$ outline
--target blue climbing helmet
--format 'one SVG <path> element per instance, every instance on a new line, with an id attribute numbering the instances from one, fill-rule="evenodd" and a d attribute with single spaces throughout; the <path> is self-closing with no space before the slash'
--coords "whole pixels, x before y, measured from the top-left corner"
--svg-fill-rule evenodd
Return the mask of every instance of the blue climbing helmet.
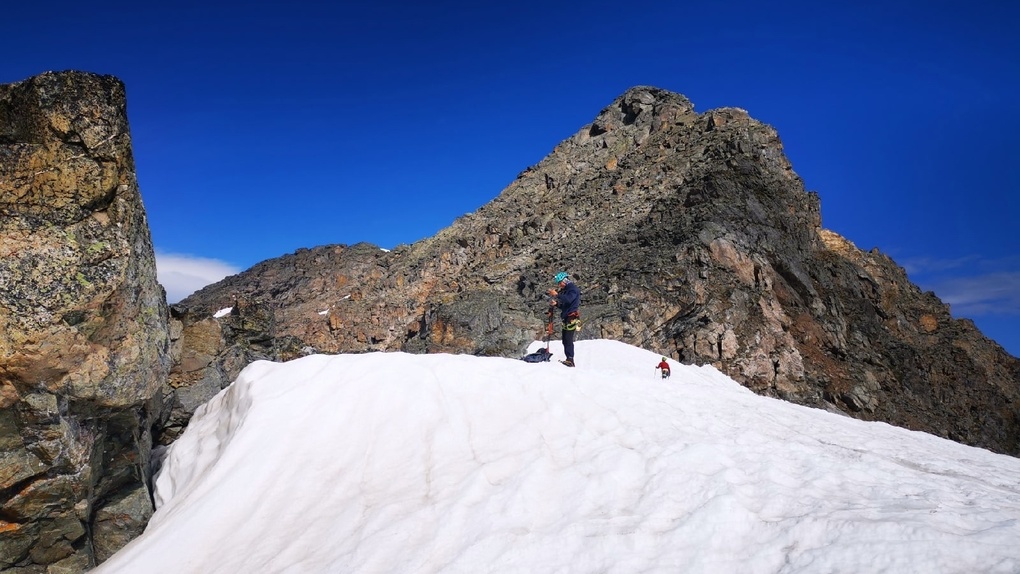
<path id="1" fill-rule="evenodd" d="M 562 271 L 557 273 L 554 277 L 554 281 L 555 283 L 559 283 L 568 278 L 569 277 L 568 273 Z"/>

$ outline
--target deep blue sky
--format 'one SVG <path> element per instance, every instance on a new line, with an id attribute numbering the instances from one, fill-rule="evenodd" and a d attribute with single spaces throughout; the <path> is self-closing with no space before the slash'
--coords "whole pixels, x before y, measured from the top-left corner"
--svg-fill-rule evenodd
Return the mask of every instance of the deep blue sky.
<path id="1" fill-rule="evenodd" d="M 632 85 L 652 85 L 683 93 L 701 110 L 737 105 L 778 130 L 795 169 L 822 200 L 823 224 L 865 249 L 878 248 L 909 270 L 912 280 L 952 304 L 954 316 L 972 318 L 984 332 L 1020 356 L 1020 169 L 1020 8 L 1016 2 L 752 2 L 605 1 L 568 2 L 278 2 L 35 2 L 4 6 L 0 84 L 20 80 L 47 70 L 80 69 L 117 76 L 125 82 L 138 174 L 156 248 L 163 254 L 220 260 L 239 270 L 305 246 L 368 241 L 386 248 L 427 237 L 494 198 L 519 172 L 538 161 Z"/>

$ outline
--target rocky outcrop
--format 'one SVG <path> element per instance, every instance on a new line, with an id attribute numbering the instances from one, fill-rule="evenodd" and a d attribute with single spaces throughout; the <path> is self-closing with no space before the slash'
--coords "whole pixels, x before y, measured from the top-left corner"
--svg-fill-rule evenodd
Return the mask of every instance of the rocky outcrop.
<path id="1" fill-rule="evenodd" d="M 245 353 L 283 359 L 304 352 L 352 352 L 394 350 L 521 356 L 527 343 L 542 336 L 543 293 L 557 270 L 569 270 L 583 289 L 584 338 L 612 338 L 657 351 L 688 363 L 712 364 L 758 393 L 924 431 L 1005 453 L 1020 454 L 1020 362 L 984 336 L 969 321 L 953 320 L 946 305 L 911 284 L 902 268 L 877 250 L 865 252 L 821 225 L 819 195 L 806 191 L 786 157 L 776 131 L 734 107 L 698 113 L 685 97 L 652 87 L 631 88 L 538 164 L 525 170 L 493 201 L 428 239 L 387 252 L 366 245 L 317 247 L 268 261 L 198 292 L 176 307 L 185 325 L 216 320 L 221 338 L 217 352 L 205 351 L 221 382 L 237 374 L 224 364 Z M 255 309 L 266 327 L 256 333 L 237 329 Z M 229 306 L 236 312 L 221 319 L 209 319 L 214 311 Z M 204 367 L 188 376 L 201 380 Z"/>
<path id="2" fill-rule="evenodd" d="M 0 88 L 0 402 L 0 572 L 80 572 L 106 557 L 143 528 L 152 508 L 148 487 L 152 427 L 160 408 L 159 395 L 170 366 L 166 298 L 156 279 L 153 250 L 135 175 L 123 84 L 115 78 L 75 72 L 49 73 Z"/>

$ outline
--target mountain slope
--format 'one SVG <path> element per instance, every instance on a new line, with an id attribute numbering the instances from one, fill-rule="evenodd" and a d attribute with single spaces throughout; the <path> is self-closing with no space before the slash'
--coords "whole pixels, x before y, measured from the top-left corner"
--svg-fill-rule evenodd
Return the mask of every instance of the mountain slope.
<path id="1" fill-rule="evenodd" d="M 1020 563 L 1020 460 L 882 424 L 864 422 L 755 395 L 710 367 L 673 365 L 673 377 L 663 382 L 653 370 L 659 355 L 614 341 L 579 341 L 577 368 L 468 355 L 381 353 L 307 357 L 286 363 L 258 362 L 247 367 L 235 383 L 200 409 L 186 433 L 172 446 L 156 484 L 159 507 L 144 534 L 100 567 L 95 573 L 376 572 L 705 572 L 895 572 L 1015 572 Z"/>
<path id="2" fill-rule="evenodd" d="M 901 267 L 877 250 L 866 252 L 821 226 L 819 197 L 806 190 L 785 156 L 776 131 L 732 107 L 699 114 L 684 96 L 649 87 L 630 89 L 535 166 L 524 171 L 490 203 L 426 240 L 387 252 L 366 245 L 317 247 L 265 262 L 194 294 L 174 309 L 188 330 L 202 328 L 221 342 L 176 374 L 179 387 L 198 380 L 227 382 L 252 357 L 294 357 L 309 352 L 355 352 L 389 350 L 518 356 L 544 325 L 542 296 L 556 270 L 568 270 L 582 288 L 585 325 L 580 338 L 609 338 L 652 349 L 688 364 L 711 364 L 756 392 L 916 429 L 1013 454 L 1020 452 L 1020 362 L 984 336 L 968 321 L 954 320 L 942 301 L 912 285 Z M 221 307 L 234 307 L 236 314 L 217 322 L 208 316 Z M 186 334 L 181 353 L 190 352 Z"/>

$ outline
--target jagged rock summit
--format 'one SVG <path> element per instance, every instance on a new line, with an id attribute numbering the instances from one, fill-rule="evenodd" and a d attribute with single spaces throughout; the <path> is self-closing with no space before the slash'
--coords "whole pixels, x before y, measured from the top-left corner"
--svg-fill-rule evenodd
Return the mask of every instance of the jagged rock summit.
<path id="1" fill-rule="evenodd" d="M 584 327 L 579 338 L 610 338 L 660 352 L 687 363 L 712 364 L 758 393 L 916 429 L 1001 452 L 1020 454 L 1020 362 L 981 334 L 970 321 L 953 319 L 946 304 L 910 283 L 903 269 L 877 250 L 866 252 L 821 225 L 819 197 L 806 189 L 785 156 L 777 132 L 736 107 L 697 113 L 687 97 L 645 85 L 630 89 L 536 165 L 525 170 L 493 201 L 428 239 L 387 252 L 367 244 L 322 246 L 267 261 L 196 293 L 172 309 L 183 322 L 182 357 L 170 380 L 191 402 L 215 392 L 252 358 L 288 358 L 311 352 L 355 352 L 389 350 L 519 356 L 527 343 L 542 335 L 544 303 L 542 296 L 556 270 L 568 270 L 582 287 Z M 229 306 L 233 314 L 215 320 L 212 313 Z"/>
<path id="2" fill-rule="evenodd" d="M 106 558 L 143 529 L 152 509 L 148 486 L 151 439 L 170 365 L 167 309 L 164 292 L 156 281 L 154 254 L 136 180 L 123 84 L 114 77 L 77 72 L 46 73 L 15 84 L 0 85 L 0 572 L 82 572 Z"/>

